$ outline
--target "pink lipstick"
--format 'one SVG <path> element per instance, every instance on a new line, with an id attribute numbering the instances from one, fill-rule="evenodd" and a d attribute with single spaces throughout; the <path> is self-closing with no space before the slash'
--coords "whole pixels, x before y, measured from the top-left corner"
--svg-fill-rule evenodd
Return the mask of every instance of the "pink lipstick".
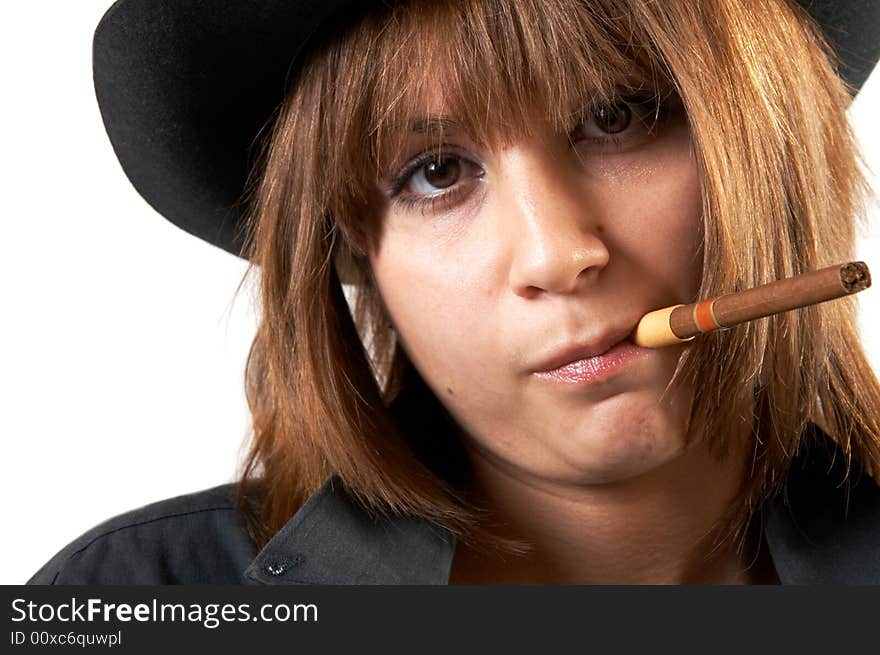
<path id="1" fill-rule="evenodd" d="M 619 342 L 602 354 L 577 358 L 552 369 L 535 371 L 534 376 L 559 383 L 575 385 L 579 384 L 594 383 L 612 376 L 623 369 L 632 362 L 650 353 L 649 349 L 639 347 L 627 339 Z"/>

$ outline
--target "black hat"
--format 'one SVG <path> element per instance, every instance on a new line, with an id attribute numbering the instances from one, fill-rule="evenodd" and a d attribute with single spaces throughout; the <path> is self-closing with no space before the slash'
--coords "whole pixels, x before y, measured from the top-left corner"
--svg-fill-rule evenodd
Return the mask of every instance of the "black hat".
<path id="1" fill-rule="evenodd" d="M 161 214 L 186 231 L 237 255 L 242 249 L 244 208 L 239 203 L 249 171 L 254 141 L 284 97 L 295 58 L 310 37 L 333 21 L 345 20 L 373 3 L 354 0 L 118 0 L 107 12 L 96 29 L 93 47 L 95 88 L 105 127 L 124 171 L 140 194 Z M 875 0 L 798 0 L 816 20 L 841 59 L 840 76 L 858 91 L 880 56 L 880 3 Z"/>

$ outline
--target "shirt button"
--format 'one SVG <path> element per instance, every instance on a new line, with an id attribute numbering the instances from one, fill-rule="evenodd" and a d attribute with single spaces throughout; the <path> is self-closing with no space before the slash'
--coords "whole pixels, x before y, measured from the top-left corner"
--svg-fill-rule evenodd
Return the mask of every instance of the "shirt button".
<path id="1" fill-rule="evenodd" d="M 265 565 L 265 569 L 268 574 L 274 576 L 278 576 L 282 575 L 286 572 L 287 568 L 284 563 L 276 562 L 272 562 Z"/>
<path id="2" fill-rule="evenodd" d="M 302 554 L 297 554 L 290 560 L 275 560 L 264 565 L 264 569 L 270 576 L 280 576 L 286 574 L 291 569 L 301 564 L 305 561 L 305 556 Z"/>

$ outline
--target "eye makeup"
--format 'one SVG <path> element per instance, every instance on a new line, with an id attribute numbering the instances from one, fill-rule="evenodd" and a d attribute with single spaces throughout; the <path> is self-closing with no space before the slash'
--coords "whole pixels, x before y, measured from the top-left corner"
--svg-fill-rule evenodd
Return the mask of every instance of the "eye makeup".
<path id="1" fill-rule="evenodd" d="M 662 127 L 675 112 L 675 96 L 667 94 L 664 98 L 655 92 L 641 92 L 627 95 L 619 95 L 609 101 L 592 101 L 575 114 L 573 126 L 567 134 L 568 143 L 575 148 L 593 148 L 602 153 L 620 152 L 626 149 L 634 149 L 656 137 Z M 420 210 L 424 213 L 441 211 L 455 205 L 485 172 L 477 157 L 454 145 L 441 144 L 417 155 L 396 174 L 387 185 L 385 192 L 391 203 L 405 210 Z M 462 174 L 445 186 L 437 186 L 434 192 L 416 191 L 408 188 L 413 180 L 421 176 L 430 186 L 429 173 L 452 164 Z M 422 121 L 417 123 L 420 132 L 428 131 L 432 122 Z M 447 117 L 444 124 L 455 125 L 454 120 Z"/>

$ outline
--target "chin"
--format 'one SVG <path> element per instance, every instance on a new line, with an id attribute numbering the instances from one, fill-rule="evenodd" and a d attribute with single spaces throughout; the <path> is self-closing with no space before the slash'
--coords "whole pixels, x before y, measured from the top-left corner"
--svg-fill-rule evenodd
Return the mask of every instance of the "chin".
<path id="1" fill-rule="evenodd" d="M 584 426 L 578 438 L 567 440 L 565 446 L 565 459 L 570 469 L 583 484 L 602 484 L 634 478 L 661 467 L 681 454 L 685 446 L 685 441 L 682 423 L 663 413 L 655 403 L 652 407 L 635 412 L 631 405 L 601 419 L 595 417 Z"/>

